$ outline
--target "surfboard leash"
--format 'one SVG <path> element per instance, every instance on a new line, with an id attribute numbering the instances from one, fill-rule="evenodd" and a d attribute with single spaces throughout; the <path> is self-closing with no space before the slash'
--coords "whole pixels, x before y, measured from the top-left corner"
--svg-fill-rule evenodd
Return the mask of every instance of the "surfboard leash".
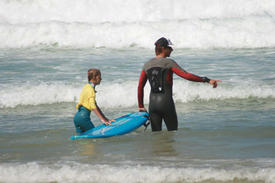
<path id="1" fill-rule="evenodd" d="M 148 120 L 144 123 L 145 128 L 144 131 L 144 133 L 149 125 L 150 125 L 151 121 L 150 117 L 148 116 L 146 116 Z"/>

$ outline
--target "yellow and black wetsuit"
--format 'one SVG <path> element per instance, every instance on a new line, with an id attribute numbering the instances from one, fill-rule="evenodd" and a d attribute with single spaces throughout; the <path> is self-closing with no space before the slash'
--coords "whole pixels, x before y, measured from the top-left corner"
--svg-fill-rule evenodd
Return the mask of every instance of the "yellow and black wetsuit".
<path id="1" fill-rule="evenodd" d="M 91 123 L 90 115 L 91 111 L 96 108 L 95 95 L 95 91 L 94 87 L 96 87 L 91 83 L 84 85 L 80 96 L 80 100 L 76 107 L 78 110 L 75 115 L 74 118 L 74 122 L 77 134 L 78 133 L 82 133 L 90 129 L 94 128 L 94 126 L 92 122 Z"/>

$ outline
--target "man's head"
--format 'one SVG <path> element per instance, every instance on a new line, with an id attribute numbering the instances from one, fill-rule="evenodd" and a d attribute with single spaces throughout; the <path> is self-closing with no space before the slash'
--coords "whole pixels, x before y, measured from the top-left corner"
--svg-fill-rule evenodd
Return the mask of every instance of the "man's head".
<path id="1" fill-rule="evenodd" d="M 101 80 L 101 73 L 99 69 L 92 68 L 88 70 L 88 82 L 91 82 L 97 85 L 100 84 Z"/>
<path id="2" fill-rule="evenodd" d="M 169 57 L 172 51 L 173 51 L 172 47 L 169 46 L 173 44 L 172 43 L 170 40 L 163 37 L 162 37 L 156 41 L 155 44 L 155 52 L 157 56 L 162 54 L 163 57 Z"/>

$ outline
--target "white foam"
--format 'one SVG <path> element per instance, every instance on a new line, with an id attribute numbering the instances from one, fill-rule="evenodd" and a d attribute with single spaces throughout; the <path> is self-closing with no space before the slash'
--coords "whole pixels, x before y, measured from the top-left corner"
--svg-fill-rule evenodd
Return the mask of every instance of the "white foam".
<path id="1" fill-rule="evenodd" d="M 58 0 L 15 1 L 1 0 L 0 5 L 0 48 L 15 48 L 40 46 L 77 47 L 97 47 L 120 48 L 135 46 L 139 47 L 152 48 L 155 40 L 162 36 L 169 37 L 177 48 L 214 48 L 218 47 L 227 48 L 244 48 L 275 47 L 275 1 L 265 0 L 226 0 L 222 1 L 218 0 L 212 0 L 205 2 L 205 0 L 180 0 L 166 1 L 162 0 L 157 2 L 144 0 L 118 0 L 114 1 L 102 0 L 89 1 L 87 0 Z"/>
<path id="2" fill-rule="evenodd" d="M 197 83 L 177 81 L 174 85 L 174 97 L 177 102 L 190 102 L 198 100 L 203 100 L 205 101 L 214 100 L 239 99 L 247 99 L 252 97 L 257 98 L 275 98 L 275 90 L 273 86 L 261 86 L 255 82 L 253 84 L 241 83 L 237 84 L 233 83 L 231 83 L 232 85 L 227 84 L 223 85 L 222 82 L 217 88 L 213 89 L 210 85 L 202 83 Z"/>
<path id="3" fill-rule="evenodd" d="M 125 165 L 119 166 L 104 165 L 72 164 L 63 164 L 43 165 L 36 163 L 27 163 L 25 164 L 4 164 L 0 165 L 0 181 L 9 183 L 12 182 L 60 182 L 58 183 L 67 182 L 110 182 L 114 183 L 119 182 L 135 183 L 142 182 L 146 183 L 173 182 L 201 182 L 206 181 L 217 182 L 238 181 L 236 182 L 247 181 L 262 181 L 268 183 L 274 183 L 275 177 L 274 168 L 233 168 L 228 170 L 220 168 L 218 169 L 214 168 L 170 167 L 135 165 Z"/>
<path id="4" fill-rule="evenodd" d="M 113 23 L 124 22 L 155 22 L 171 20 L 202 19 L 222 19 L 248 17 L 253 15 L 261 16 L 266 15 L 271 16 L 275 16 L 275 2 L 268 0 L 222 0 L 210 0 L 206 2 L 203 0 L 175 0 L 169 1 L 161 0 L 157 2 L 144 0 L 117 0 L 113 1 L 103 0 L 92 0 L 94 1 L 82 0 L 75 1 L 73 0 L 38 0 L 34 1 L 32 0 L 16 1 L 2 0 L 0 3 L 0 22 L 4 22 L 12 24 L 16 24 L 37 23 L 54 21 L 71 23 L 71 22 L 94 23 L 98 23 L 109 22 Z"/>
<path id="5" fill-rule="evenodd" d="M 251 97 L 260 98 L 275 98 L 274 86 L 270 85 L 262 86 L 253 81 L 253 85 L 243 83 L 239 83 L 238 85 L 221 84 L 218 88 L 214 89 L 209 84 L 189 82 L 182 80 L 175 80 L 174 85 L 174 98 L 176 103 L 183 103 L 197 101 L 201 100 L 205 101 L 214 100 L 224 100 L 233 98 L 238 99 L 247 99 Z M 82 86 L 75 86 L 67 84 L 54 82 L 55 83 L 41 83 L 36 85 L 28 84 L 24 84 L 21 86 L 7 86 L 0 90 L 0 108 L 15 107 L 19 105 L 31 105 L 50 104 L 64 102 L 78 102 Z M 100 106 L 105 108 L 128 107 L 132 107 L 137 106 L 137 87 L 138 83 L 134 81 L 126 81 L 122 83 L 103 83 L 95 89 L 99 92 L 97 92 L 96 100 Z M 150 87 L 148 82 L 145 89 L 144 100 L 148 105 Z"/>
<path id="6" fill-rule="evenodd" d="M 81 90 L 81 88 L 74 88 L 73 86 L 57 83 L 51 84 L 43 83 L 36 85 L 34 85 L 27 83 L 20 86 L 7 86 L 0 90 L 0 108 L 11 107 L 15 107 L 19 105 L 29 105 L 50 104 L 64 102 L 72 102 L 76 100 L 75 96 L 78 96 Z"/>

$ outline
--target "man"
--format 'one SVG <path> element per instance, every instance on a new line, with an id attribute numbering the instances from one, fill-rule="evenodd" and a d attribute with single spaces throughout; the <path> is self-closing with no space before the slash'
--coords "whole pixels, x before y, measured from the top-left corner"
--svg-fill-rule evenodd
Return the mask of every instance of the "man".
<path id="1" fill-rule="evenodd" d="M 166 38 L 162 37 L 155 42 L 155 49 L 156 57 L 152 59 L 145 63 L 142 71 L 140 75 L 139 83 L 138 88 L 138 99 L 139 111 L 147 111 L 144 107 L 143 100 L 144 87 L 148 79 L 151 87 L 149 107 L 149 111 L 152 131 L 162 131 L 162 119 L 164 119 L 166 126 L 169 131 L 178 129 L 178 123 L 177 116 L 174 103 L 172 96 L 173 74 L 174 73 L 183 78 L 191 81 L 198 82 L 206 82 L 210 84 L 215 88 L 217 87 L 217 83 L 220 80 L 212 80 L 206 77 L 200 77 L 193 74 L 187 72 L 183 69 L 173 60 L 168 58 L 173 50 L 173 49 L 169 46 L 173 44 Z"/>

